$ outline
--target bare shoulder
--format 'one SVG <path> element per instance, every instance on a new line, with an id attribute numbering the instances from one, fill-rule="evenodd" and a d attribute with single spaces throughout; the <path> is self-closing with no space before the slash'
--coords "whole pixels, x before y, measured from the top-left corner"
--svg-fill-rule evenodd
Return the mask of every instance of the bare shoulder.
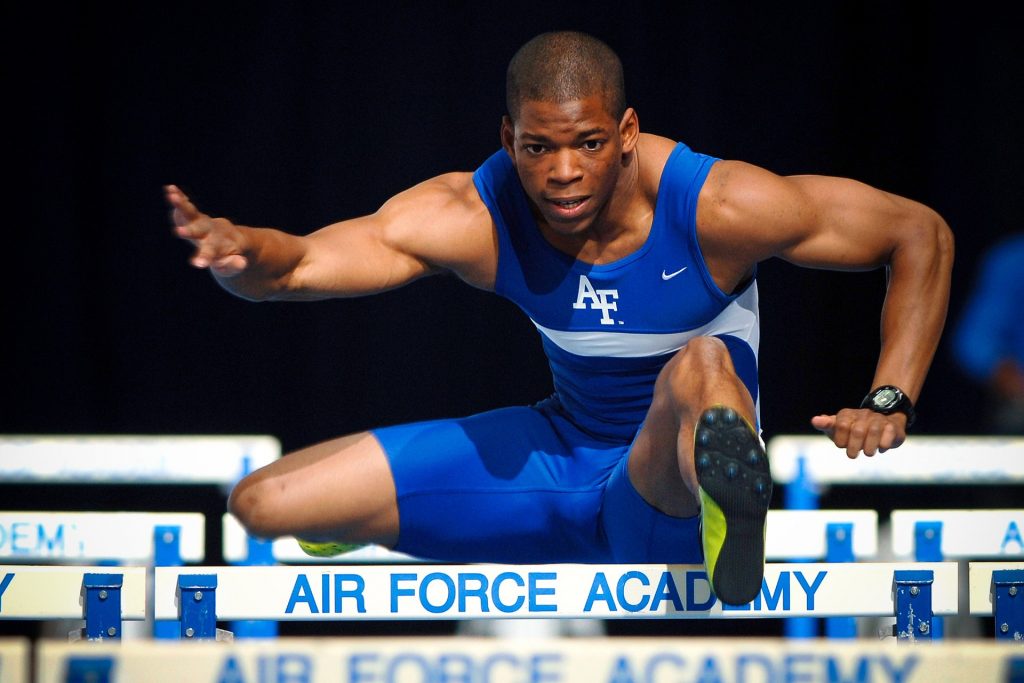
<path id="1" fill-rule="evenodd" d="M 455 172 L 436 176 L 394 196 L 383 205 L 376 215 L 383 232 L 382 237 L 394 247 L 417 257 L 435 269 L 451 271 L 472 285 L 486 289 L 492 288 L 497 264 L 496 236 L 493 221 L 472 180 L 472 172 Z"/>
<path id="2" fill-rule="evenodd" d="M 756 263 L 777 253 L 801 237 L 814 220 L 814 209 L 806 194 L 797 183 L 754 165 L 742 161 L 722 160 L 712 166 L 698 199 L 697 232 L 699 242 L 712 275 L 724 291 L 729 291 L 748 277 Z"/>
<path id="3" fill-rule="evenodd" d="M 678 143 L 670 138 L 646 133 L 641 133 L 637 148 L 640 165 L 641 182 L 645 191 L 653 196 L 658 190 L 662 173 L 669 157 Z"/>

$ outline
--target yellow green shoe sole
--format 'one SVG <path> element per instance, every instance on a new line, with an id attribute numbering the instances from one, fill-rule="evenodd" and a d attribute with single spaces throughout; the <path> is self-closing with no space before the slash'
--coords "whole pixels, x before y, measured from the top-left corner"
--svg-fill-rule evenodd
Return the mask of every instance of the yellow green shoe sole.
<path id="1" fill-rule="evenodd" d="M 694 455 L 701 502 L 701 538 L 707 573 L 714 595 L 725 604 L 746 605 L 758 595 L 763 581 L 765 524 L 772 491 L 772 481 L 767 456 L 753 427 L 733 409 L 719 405 L 706 410 L 697 422 L 694 438 Z"/>
<path id="2" fill-rule="evenodd" d="M 332 557 L 347 553 L 363 547 L 363 544 L 352 544 L 337 542 L 314 542 L 296 538 L 299 547 L 308 555 L 315 557 Z"/>

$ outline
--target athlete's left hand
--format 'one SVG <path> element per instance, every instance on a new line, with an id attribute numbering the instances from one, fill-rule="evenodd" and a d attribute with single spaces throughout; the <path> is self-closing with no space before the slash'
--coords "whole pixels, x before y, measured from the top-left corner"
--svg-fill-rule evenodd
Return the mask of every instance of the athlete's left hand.
<path id="1" fill-rule="evenodd" d="M 824 414 L 813 417 L 811 423 L 814 428 L 824 433 L 840 448 L 845 448 L 849 458 L 856 458 L 862 452 L 869 457 L 900 445 L 906 440 L 906 417 L 902 412 L 886 415 L 867 409 L 854 409 L 846 408 L 833 415 Z"/>

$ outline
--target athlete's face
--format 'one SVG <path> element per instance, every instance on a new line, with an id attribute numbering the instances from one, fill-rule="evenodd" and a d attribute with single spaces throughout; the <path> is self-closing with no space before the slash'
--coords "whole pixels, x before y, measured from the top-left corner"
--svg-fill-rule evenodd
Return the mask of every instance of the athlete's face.
<path id="1" fill-rule="evenodd" d="M 512 158 L 526 193 L 536 207 L 540 219 L 552 230 L 564 235 L 578 235 L 592 226 L 614 194 L 627 155 L 633 151 L 638 135 L 635 113 L 630 108 L 619 122 L 609 113 L 601 96 L 594 95 L 584 99 L 565 102 L 526 101 L 522 103 L 515 122 L 505 117 L 502 127 L 503 145 Z"/>

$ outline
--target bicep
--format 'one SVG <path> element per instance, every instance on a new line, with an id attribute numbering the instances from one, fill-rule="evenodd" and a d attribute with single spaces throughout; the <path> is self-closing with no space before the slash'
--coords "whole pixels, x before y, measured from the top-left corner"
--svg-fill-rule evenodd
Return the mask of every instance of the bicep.
<path id="1" fill-rule="evenodd" d="M 703 198 L 705 234 L 711 251 L 733 254 L 750 264 L 775 256 L 802 266 L 843 270 L 870 269 L 886 263 L 898 244 L 900 231 L 923 206 L 850 179 L 819 176 L 799 176 L 783 177 L 749 164 L 729 161 L 716 164 L 717 177 L 709 177 L 708 199 Z"/>
<path id="2" fill-rule="evenodd" d="M 875 268 L 890 262 L 901 241 L 917 222 L 916 218 L 926 209 L 920 204 L 850 179 L 818 176 L 795 176 L 782 179 L 799 194 L 799 200 L 807 206 L 808 221 L 795 231 L 795 237 L 780 250 L 778 256 L 799 265 L 845 270 L 858 270 Z"/>
<path id="3" fill-rule="evenodd" d="M 373 293 L 395 288 L 432 273 L 457 268 L 460 257 L 472 244 L 472 240 L 462 239 L 480 219 L 472 200 L 476 196 L 467 192 L 465 174 L 453 174 L 422 183 L 391 198 L 374 214 L 332 224 L 309 235 L 307 239 L 307 254 L 295 275 L 295 289 L 304 289 L 339 296 Z"/>

